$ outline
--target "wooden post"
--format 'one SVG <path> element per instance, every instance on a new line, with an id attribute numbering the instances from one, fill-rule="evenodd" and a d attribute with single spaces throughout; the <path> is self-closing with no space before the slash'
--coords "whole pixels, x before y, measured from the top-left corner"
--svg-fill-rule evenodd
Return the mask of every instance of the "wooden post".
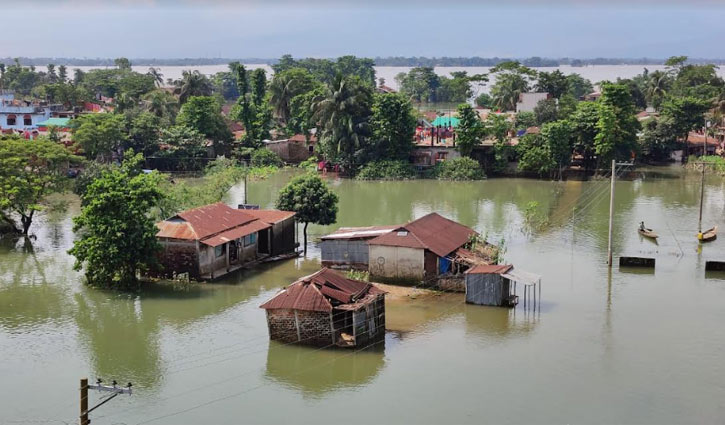
<path id="1" fill-rule="evenodd" d="M 299 323 L 297 310 L 294 310 L 294 314 L 295 320 L 296 329 L 298 341 L 299 343 L 301 340 L 301 336 Z"/>
<path id="2" fill-rule="evenodd" d="M 612 163 L 612 173 L 611 177 L 610 198 L 609 224 L 608 237 L 608 257 L 607 261 L 608 267 L 612 268 L 612 245 L 613 225 L 614 203 L 615 180 L 616 176 L 615 171 L 616 166 L 616 162 L 613 158 Z"/>
<path id="3" fill-rule="evenodd" d="M 702 162 L 701 183 L 700 197 L 699 208 L 698 234 L 698 239 L 702 239 L 702 219 L 703 205 L 704 191 L 705 169 L 705 164 L 706 163 Z"/>
<path id="4" fill-rule="evenodd" d="M 90 423 L 88 416 L 88 379 L 83 377 L 80 381 L 80 425 L 89 425 Z"/>

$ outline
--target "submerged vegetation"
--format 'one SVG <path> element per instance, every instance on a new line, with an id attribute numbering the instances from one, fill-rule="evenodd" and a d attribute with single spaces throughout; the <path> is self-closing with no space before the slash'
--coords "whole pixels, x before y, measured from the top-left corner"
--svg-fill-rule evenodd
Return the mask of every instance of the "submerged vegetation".
<path id="1" fill-rule="evenodd" d="M 383 160 L 367 163 L 360 171 L 356 177 L 359 180 L 402 180 L 415 178 L 417 174 L 413 166 L 408 161 L 396 160 Z"/>
<path id="2" fill-rule="evenodd" d="M 486 178 L 486 176 L 480 164 L 471 158 L 465 157 L 460 157 L 439 163 L 432 169 L 432 176 L 440 180 L 453 180 L 457 181 L 468 180 L 480 180 Z"/>

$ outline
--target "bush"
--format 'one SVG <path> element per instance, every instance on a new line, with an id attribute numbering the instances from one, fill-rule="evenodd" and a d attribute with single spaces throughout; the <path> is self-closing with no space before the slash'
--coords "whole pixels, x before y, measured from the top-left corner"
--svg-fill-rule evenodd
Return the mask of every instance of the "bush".
<path id="1" fill-rule="evenodd" d="M 89 185 L 96 179 L 100 177 L 103 172 L 107 170 L 112 170 L 115 166 L 108 164 L 102 164 L 95 161 L 88 161 L 75 179 L 73 187 L 73 191 L 82 198 L 85 194 Z"/>
<path id="2" fill-rule="evenodd" d="M 318 163 L 318 161 L 316 157 L 313 156 L 301 162 L 298 166 L 298 167 L 303 169 L 307 171 L 317 171 Z"/>
<path id="3" fill-rule="evenodd" d="M 474 159 L 467 157 L 461 157 L 448 160 L 438 163 L 434 168 L 432 176 L 440 180 L 455 180 L 459 181 L 464 180 L 480 180 L 486 178 L 484 171 L 479 163 Z"/>
<path id="4" fill-rule="evenodd" d="M 379 161 L 374 161 L 365 165 L 357 175 L 357 180 L 399 180 L 415 178 L 416 174 L 415 170 L 411 164 L 406 161 L 398 160 L 383 160 Z"/>
<path id="5" fill-rule="evenodd" d="M 698 163 L 703 162 L 708 164 L 705 170 L 708 173 L 712 173 L 716 174 L 725 175 L 725 158 L 715 155 L 710 155 L 697 157 L 693 155 L 688 157 L 687 166 L 688 169 L 701 170 L 701 165 Z"/>
<path id="6" fill-rule="evenodd" d="M 254 150 L 254 152 L 251 155 L 251 165 L 254 167 L 261 167 L 272 166 L 281 167 L 283 164 L 283 162 L 279 155 L 272 151 L 265 148 Z"/>

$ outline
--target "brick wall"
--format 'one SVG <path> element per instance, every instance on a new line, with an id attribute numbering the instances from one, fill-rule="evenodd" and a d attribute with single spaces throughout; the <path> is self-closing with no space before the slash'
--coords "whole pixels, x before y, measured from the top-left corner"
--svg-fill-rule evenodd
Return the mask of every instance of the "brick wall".
<path id="1" fill-rule="evenodd" d="M 314 312 L 297 310 L 297 321 L 299 324 L 299 331 L 300 343 L 308 345 L 321 346 L 326 346 L 332 344 L 332 333 L 330 321 L 330 314 L 325 312 Z M 298 342 L 298 336 L 295 318 L 295 311 L 287 309 L 267 310 L 268 327 L 271 339 L 287 343 Z"/>
<path id="2" fill-rule="evenodd" d="M 161 239 L 160 242 L 163 248 L 159 260 L 163 270 L 158 274 L 163 277 L 172 278 L 175 274 L 184 273 L 189 273 L 190 278 L 195 279 L 199 279 L 199 265 L 195 242 L 189 242 Z"/>
<path id="3" fill-rule="evenodd" d="M 447 276 L 441 277 L 437 279 L 436 287 L 441 290 L 445 291 L 460 292 L 466 292 L 466 287 L 463 275 L 457 275 L 455 276 Z"/>

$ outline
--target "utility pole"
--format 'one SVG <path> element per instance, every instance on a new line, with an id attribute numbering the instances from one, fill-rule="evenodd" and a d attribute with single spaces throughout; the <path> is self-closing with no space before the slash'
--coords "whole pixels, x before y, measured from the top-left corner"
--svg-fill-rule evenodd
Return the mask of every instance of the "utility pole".
<path id="1" fill-rule="evenodd" d="M 89 413 L 114 398 L 120 394 L 132 394 L 131 386 L 133 385 L 129 382 L 126 387 L 118 387 L 116 380 L 112 381 L 112 386 L 102 385 L 102 379 L 97 379 L 96 384 L 94 385 L 89 385 L 87 377 L 80 380 L 80 425 L 90 425 Z M 89 409 L 88 406 L 88 389 L 94 389 L 105 392 L 111 392 L 113 394 L 95 406 Z"/>
<path id="2" fill-rule="evenodd" d="M 615 180 L 616 176 L 615 170 L 616 166 L 616 160 L 613 159 L 611 163 L 612 171 L 611 170 L 610 197 L 609 219 L 608 238 L 608 258 L 607 263 L 610 269 L 612 266 L 612 247 L 613 225 L 614 203 Z"/>
<path id="3" fill-rule="evenodd" d="M 614 206 L 615 189 L 616 171 L 616 165 L 625 166 L 629 166 L 634 164 L 632 163 L 616 163 L 616 160 L 612 160 L 611 166 L 612 168 L 611 172 L 610 201 L 609 219 L 608 242 L 608 256 L 607 263 L 609 268 L 611 268 L 613 263 L 612 258 L 612 250 L 613 228 Z"/>

